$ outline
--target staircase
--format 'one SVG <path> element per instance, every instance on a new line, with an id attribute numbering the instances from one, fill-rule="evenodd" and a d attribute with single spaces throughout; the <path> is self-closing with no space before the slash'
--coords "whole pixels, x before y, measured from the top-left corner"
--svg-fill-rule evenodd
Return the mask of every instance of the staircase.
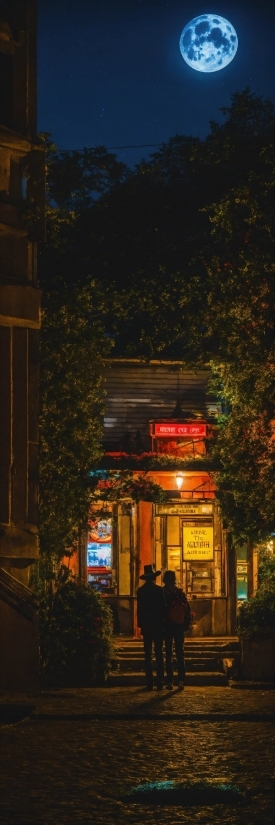
<path id="1" fill-rule="evenodd" d="M 39 604 L 36 596 L 30 589 L 15 578 L 5 568 L 0 568 L 0 618 L 1 634 L 0 657 L 0 691 L 7 693 L 27 694 L 34 695 L 39 693 L 39 656 L 38 633 L 38 612 Z"/>
<path id="2" fill-rule="evenodd" d="M 237 637 L 200 638 L 193 639 L 189 638 L 185 639 L 185 657 L 186 673 L 185 682 L 186 686 L 227 686 L 229 677 L 236 672 L 239 656 L 239 645 Z M 107 681 L 108 686 L 145 686 L 143 640 L 129 637 L 117 638 L 115 644 L 116 658 L 113 659 L 112 668 Z"/>

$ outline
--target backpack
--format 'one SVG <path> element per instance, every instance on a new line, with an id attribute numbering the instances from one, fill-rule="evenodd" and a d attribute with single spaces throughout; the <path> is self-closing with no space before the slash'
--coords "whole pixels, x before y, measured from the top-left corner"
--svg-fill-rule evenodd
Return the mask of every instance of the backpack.
<path id="1" fill-rule="evenodd" d="M 179 594 L 175 594 L 169 608 L 167 617 L 168 621 L 172 622 L 176 624 L 183 625 L 183 630 L 188 630 L 190 626 L 191 622 L 192 616 L 187 600 L 182 598 L 182 591 L 179 591 Z"/>

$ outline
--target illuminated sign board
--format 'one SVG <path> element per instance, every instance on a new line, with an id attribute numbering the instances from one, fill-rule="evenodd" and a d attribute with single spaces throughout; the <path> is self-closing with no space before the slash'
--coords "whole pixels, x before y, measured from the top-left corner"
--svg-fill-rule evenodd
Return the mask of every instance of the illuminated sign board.
<path id="1" fill-rule="evenodd" d="M 98 571 L 111 567 L 112 543 L 112 524 L 111 519 L 108 518 L 104 519 L 91 519 L 89 523 L 87 547 L 87 563 L 88 571 L 91 572 L 92 568 L 98 568 Z"/>
<path id="2" fill-rule="evenodd" d="M 213 505 L 209 504 L 193 503 L 182 503 L 184 502 L 170 504 L 169 502 L 164 504 L 156 505 L 156 515 L 172 515 L 176 514 L 181 515 L 212 515 L 213 509 Z"/>
<path id="3" fill-rule="evenodd" d="M 175 423 L 175 424 L 167 422 L 168 423 L 154 423 L 154 436 L 163 437 L 206 437 L 206 424 L 202 423 L 191 423 L 184 424 Z"/>
<path id="4" fill-rule="evenodd" d="M 213 560 L 213 526 L 200 526 L 199 523 L 195 526 L 191 527 L 192 526 L 183 525 L 183 559 L 186 561 L 200 561 Z"/>

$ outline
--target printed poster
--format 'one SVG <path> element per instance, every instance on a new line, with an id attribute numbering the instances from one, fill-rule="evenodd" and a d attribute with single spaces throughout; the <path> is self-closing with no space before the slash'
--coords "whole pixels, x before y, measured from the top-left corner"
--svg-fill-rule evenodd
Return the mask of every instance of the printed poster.
<path id="1" fill-rule="evenodd" d="M 200 526 L 192 527 L 183 525 L 183 557 L 184 561 L 200 561 L 213 560 L 213 526 Z"/>

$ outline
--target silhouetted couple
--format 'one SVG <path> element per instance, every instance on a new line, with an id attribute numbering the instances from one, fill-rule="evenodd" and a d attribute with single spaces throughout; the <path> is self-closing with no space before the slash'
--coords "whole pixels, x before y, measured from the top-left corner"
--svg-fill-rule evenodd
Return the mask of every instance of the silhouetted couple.
<path id="1" fill-rule="evenodd" d="M 185 668 L 184 655 L 184 631 L 188 622 L 179 616 L 182 610 L 182 616 L 191 617 L 191 611 L 184 592 L 176 586 L 176 580 L 174 571 L 166 571 L 163 578 L 164 587 L 156 586 L 156 578 L 161 575 L 161 571 L 154 571 L 152 565 L 144 565 L 144 572 L 140 577 L 145 583 L 137 589 L 137 613 L 138 625 L 143 636 L 145 663 L 146 684 L 149 691 L 153 690 L 153 677 L 152 654 L 153 644 L 155 653 L 157 678 L 157 690 L 162 690 L 164 685 L 163 640 L 165 644 L 167 689 L 173 689 L 173 643 L 174 641 L 177 663 L 179 689 L 184 689 Z"/>

